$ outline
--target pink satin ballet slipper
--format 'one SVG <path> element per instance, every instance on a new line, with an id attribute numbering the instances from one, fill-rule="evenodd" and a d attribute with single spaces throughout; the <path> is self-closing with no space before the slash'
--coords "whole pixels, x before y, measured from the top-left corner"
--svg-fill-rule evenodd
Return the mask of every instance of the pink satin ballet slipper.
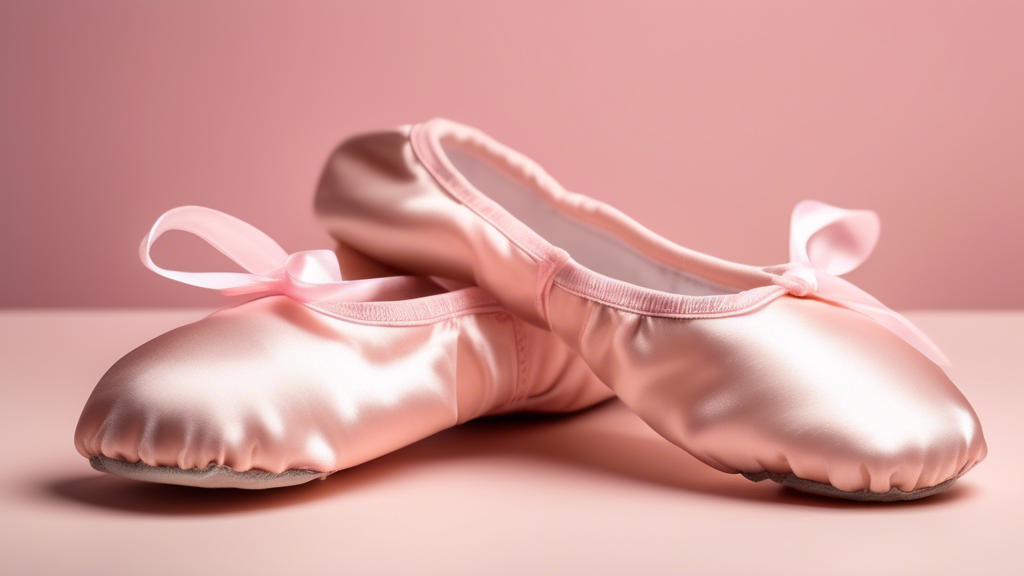
<path id="1" fill-rule="evenodd" d="M 443 119 L 357 137 L 343 143 L 328 162 L 316 199 L 317 215 L 337 239 L 383 263 L 417 273 L 445 276 L 481 286 L 516 315 L 557 334 L 652 428 L 708 465 L 755 480 L 771 479 L 806 491 L 859 500 L 904 500 L 943 491 L 985 457 L 987 449 L 975 411 L 941 368 L 947 359 L 918 328 L 865 292 L 837 277 L 857 267 L 872 251 L 880 228 L 875 213 L 848 211 L 815 202 L 801 203 L 792 216 L 791 263 L 764 268 L 732 263 L 680 247 L 651 232 L 609 205 L 564 190 L 534 162 L 476 130 Z"/>
<path id="2" fill-rule="evenodd" d="M 302 483 L 376 458 L 444 429 L 481 416 L 519 411 L 568 412 L 586 407 L 613 396 L 578 357 L 550 333 L 516 319 L 484 291 L 473 286 L 449 291 L 425 277 L 400 277 L 343 281 L 334 253 L 324 250 L 287 254 L 268 237 L 240 220 L 210 209 L 184 206 L 162 215 L 142 244 L 141 256 L 148 267 L 167 277 L 196 286 L 263 297 L 222 310 L 150 341 L 119 360 L 101 379 L 83 410 L 75 436 L 76 448 L 99 470 L 148 481 L 207 487 L 268 488 Z M 160 269 L 149 257 L 149 248 L 159 235 L 170 229 L 187 230 L 208 241 L 250 273 L 192 273 Z"/>

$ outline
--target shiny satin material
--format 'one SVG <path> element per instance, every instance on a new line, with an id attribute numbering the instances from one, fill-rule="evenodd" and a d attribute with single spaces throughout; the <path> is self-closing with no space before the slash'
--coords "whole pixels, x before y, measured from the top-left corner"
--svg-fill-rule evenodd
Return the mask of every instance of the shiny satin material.
<path id="1" fill-rule="evenodd" d="M 727 472 L 792 474 L 851 492 L 923 489 L 963 474 L 985 457 L 987 449 L 976 413 L 940 367 L 912 345 L 913 338 L 856 307 L 863 290 L 843 291 L 827 283 L 868 256 L 878 229 L 863 212 L 846 212 L 837 220 L 814 223 L 823 211 L 794 227 L 794 245 L 802 242 L 806 261 L 796 250 L 793 264 L 762 268 L 732 263 L 674 245 L 607 205 L 564 190 L 536 164 L 472 128 L 443 120 L 357 137 L 342 144 L 328 162 L 317 196 L 317 212 L 329 231 L 341 241 L 391 266 L 424 274 L 439 274 L 478 284 L 527 321 L 554 331 L 579 354 L 605 383 L 659 433 L 708 464 Z M 665 293 L 597 274 L 529 228 L 456 170 L 444 153 L 447 146 L 478 157 L 540 198 L 548 209 L 557 210 L 661 264 L 735 289 L 734 293 L 704 296 Z"/>
<path id="2" fill-rule="evenodd" d="M 456 424 L 484 415 L 521 411 L 566 412 L 584 408 L 613 396 L 581 360 L 551 333 L 519 321 L 477 287 L 449 291 L 424 278 L 391 278 L 360 280 L 329 288 L 333 299 L 308 302 L 310 294 L 323 294 L 323 283 L 340 283 L 340 271 L 317 278 L 292 270 L 299 282 L 280 283 L 281 274 L 228 275 L 231 286 L 210 286 L 271 295 L 225 309 L 147 342 L 118 361 L 103 377 L 86 403 L 75 434 L 75 446 L 84 457 L 103 456 L 126 462 L 194 469 L 218 463 L 237 471 L 260 470 L 275 473 L 296 469 L 330 472 L 365 462 Z M 175 228 L 202 232 L 203 237 L 228 250 L 245 268 L 278 270 L 287 253 L 273 250 L 259 231 L 218 212 L 192 207 L 175 213 Z M 332 253 L 318 255 L 328 268 L 338 269 Z M 271 256 L 255 263 L 252 255 L 262 249 Z M 200 285 L 211 277 L 179 276 Z M 148 247 L 159 233 L 144 242 L 143 261 L 148 261 Z M 216 238 L 203 229 L 212 222 L 219 231 Z"/>
<path id="3" fill-rule="evenodd" d="M 555 287 L 550 304 L 562 337 L 579 341 L 580 350 L 591 362 L 601 379 L 612 384 L 619 397 L 657 431 L 704 462 L 722 471 L 792 473 L 801 478 L 830 484 L 841 490 L 886 492 L 893 487 L 908 491 L 932 486 L 966 471 L 984 456 L 984 443 L 976 417 L 968 402 L 938 366 L 906 345 L 902 340 L 867 317 L 820 301 L 784 297 L 753 313 L 714 319 L 664 319 L 625 312 L 587 300 L 581 308 L 577 298 Z"/>

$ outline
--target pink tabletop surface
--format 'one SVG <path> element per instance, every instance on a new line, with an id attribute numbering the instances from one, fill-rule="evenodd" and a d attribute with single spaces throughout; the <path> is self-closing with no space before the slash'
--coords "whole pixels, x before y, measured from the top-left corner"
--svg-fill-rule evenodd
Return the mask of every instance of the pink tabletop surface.
<path id="1" fill-rule="evenodd" d="M 391 455 L 308 485 L 265 492 L 211 491 L 137 483 L 94 472 L 72 446 L 77 416 L 94 383 L 119 356 L 148 338 L 203 314 L 202 311 L 0 311 L 0 347 L 4 392 L 0 415 L 5 451 L 0 477 L 0 564 L 6 574 L 49 573 L 86 574 L 279 573 L 313 570 L 352 574 L 712 573 L 787 574 L 1022 573 L 1021 535 L 1024 528 L 1024 425 L 1021 416 L 1024 399 L 1024 313 L 918 313 L 908 315 L 943 347 L 955 364 L 952 374 L 981 416 L 990 448 L 990 458 L 943 495 L 897 506 L 852 504 L 803 495 L 766 482 L 757 484 L 712 470 L 655 435 L 617 401 L 574 416 L 495 419 L 473 423 L 442 433 Z"/>

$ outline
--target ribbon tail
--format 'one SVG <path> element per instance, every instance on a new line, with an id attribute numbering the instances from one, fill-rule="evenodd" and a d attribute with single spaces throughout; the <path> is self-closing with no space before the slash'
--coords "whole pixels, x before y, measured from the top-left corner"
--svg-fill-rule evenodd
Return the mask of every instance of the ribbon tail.
<path id="1" fill-rule="evenodd" d="M 949 359 L 933 341 L 919 328 L 902 315 L 886 307 L 854 301 L 828 298 L 820 295 L 823 299 L 832 301 L 851 310 L 864 314 L 882 325 L 940 366 L 948 368 L 952 365 Z"/>
<path id="2" fill-rule="evenodd" d="M 907 318 L 891 309 L 863 290 L 845 280 L 818 271 L 815 275 L 818 283 L 818 289 L 815 296 L 868 316 L 884 326 L 941 367 L 951 367 L 951 362 L 933 341 Z"/>

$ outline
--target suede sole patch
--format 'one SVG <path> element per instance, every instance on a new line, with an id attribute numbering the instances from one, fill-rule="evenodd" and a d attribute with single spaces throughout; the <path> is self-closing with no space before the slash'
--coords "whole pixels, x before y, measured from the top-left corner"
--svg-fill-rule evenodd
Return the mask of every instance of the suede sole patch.
<path id="1" fill-rule="evenodd" d="M 278 473 L 255 470 L 240 472 L 225 466 L 213 464 L 203 469 L 186 469 L 164 466 L 150 466 L 142 462 L 130 463 L 101 456 L 90 457 L 90 463 L 94 469 L 132 479 L 150 482 L 208 488 L 266 489 L 296 485 L 327 477 L 331 473 L 296 469 Z"/>
<path id="2" fill-rule="evenodd" d="M 851 492 L 841 490 L 829 484 L 818 482 L 797 477 L 791 474 L 778 474 L 766 472 L 741 474 L 746 478 L 754 482 L 759 482 L 767 479 L 800 491 L 828 497 L 860 501 L 894 502 L 914 500 L 936 494 L 945 490 L 952 486 L 958 477 L 951 478 L 937 485 L 907 492 L 894 488 L 885 493 L 865 491 Z"/>

